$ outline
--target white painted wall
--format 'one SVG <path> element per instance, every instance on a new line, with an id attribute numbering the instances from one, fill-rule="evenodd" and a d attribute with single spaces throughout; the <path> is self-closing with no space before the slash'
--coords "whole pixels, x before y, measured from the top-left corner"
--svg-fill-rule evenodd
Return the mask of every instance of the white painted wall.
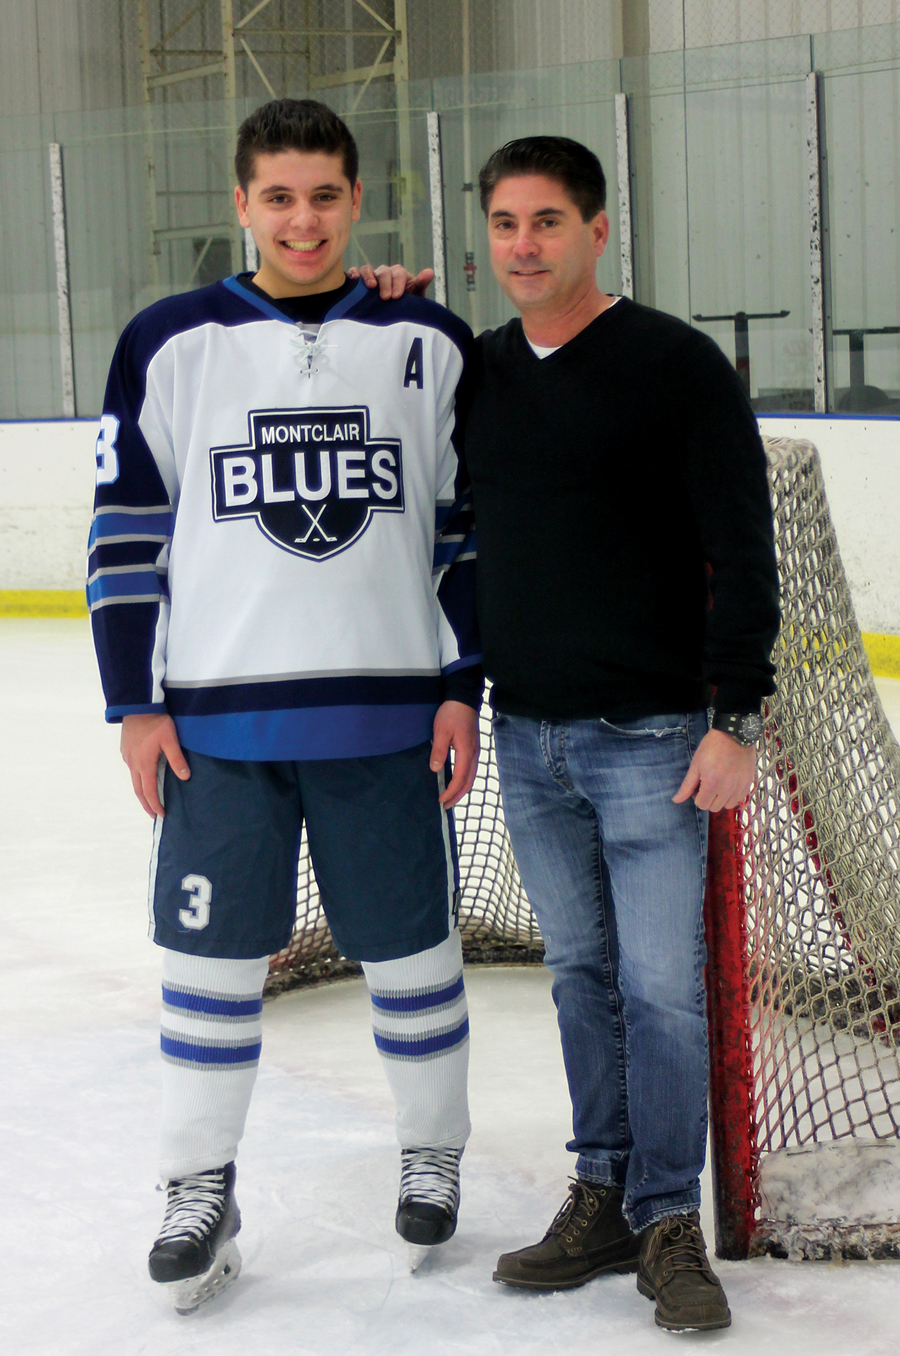
<path id="1" fill-rule="evenodd" d="M 85 553 L 92 503 L 97 425 L 93 420 L 0 423 L 0 589 L 79 589 L 83 586 Z M 900 636 L 900 420 L 874 420 L 808 416 L 800 418 L 762 418 L 759 425 L 765 434 L 809 439 L 819 448 L 831 510 L 862 630 Z"/>
<path id="2" fill-rule="evenodd" d="M 0 423 L 0 590 L 43 589 L 80 589 L 84 587 L 87 538 L 91 521 L 98 422 L 94 420 L 22 422 Z"/>
<path id="3" fill-rule="evenodd" d="M 830 509 L 860 626 L 867 633 L 900 635 L 900 438 L 900 419 L 865 419 L 804 416 L 799 418 L 760 418 L 759 423 L 764 435 L 802 438 L 813 442 L 819 451 Z"/>

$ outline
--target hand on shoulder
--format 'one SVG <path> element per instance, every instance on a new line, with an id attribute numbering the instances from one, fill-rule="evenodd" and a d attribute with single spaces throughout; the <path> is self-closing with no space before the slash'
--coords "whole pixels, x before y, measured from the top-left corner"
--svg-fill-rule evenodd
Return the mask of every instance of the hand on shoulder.
<path id="1" fill-rule="evenodd" d="M 374 266 L 366 264 L 361 266 L 347 269 L 347 276 L 351 278 L 361 278 L 369 289 L 378 288 L 381 300 L 396 300 L 405 295 L 425 296 L 428 287 L 434 279 L 434 270 L 427 268 L 422 270 L 416 275 L 412 275 L 402 264 Z"/>

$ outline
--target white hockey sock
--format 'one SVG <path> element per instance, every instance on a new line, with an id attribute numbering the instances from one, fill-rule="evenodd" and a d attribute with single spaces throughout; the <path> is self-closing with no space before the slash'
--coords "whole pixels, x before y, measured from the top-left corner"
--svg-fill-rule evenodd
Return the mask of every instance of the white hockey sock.
<path id="1" fill-rule="evenodd" d="M 160 1172 L 165 1181 L 226 1164 L 236 1157 L 257 1072 L 261 1043 L 262 988 L 268 971 L 268 957 L 246 960 L 222 959 L 192 956 L 168 949 L 164 950 L 161 1048 L 163 1059 L 163 1097 Z"/>
<path id="2" fill-rule="evenodd" d="M 363 968 L 372 999 L 374 1035 L 397 1106 L 397 1135 L 402 1148 L 431 1146 L 462 1149 L 470 1133 L 467 1094 L 468 1047 L 468 1019 L 459 931 L 453 928 L 447 939 L 434 948 L 400 959 L 383 962 L 364 962 Z"/>

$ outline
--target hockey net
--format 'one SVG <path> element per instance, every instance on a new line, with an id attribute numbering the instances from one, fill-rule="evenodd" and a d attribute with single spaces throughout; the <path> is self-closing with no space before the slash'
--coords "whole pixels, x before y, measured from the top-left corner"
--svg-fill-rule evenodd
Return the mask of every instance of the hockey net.
<path id="1" fill-rule="evenodd" d="M 766 1250 L 787 1256 L 896 1255 L 900 1244 L 900 806 L 900 757 L 871 676 L 831 524 L 817 452 L 810 443 L 765 439 L 782 588 L 783 621 L 777 645 L 777 693 L 768 702 L 757 789 L 744 809 L 714 817 L 715 837 L 733 875 L 732 911 L 711 857 L 706 929 L 725 918 L 733 931 L 732 978 L 727 954 L 711 947 L 711 1024 L 714 1085 L 717 1051 L 727 1050 L 719 1076 L 722 1106 L 712 1105 L 719 1253 L 733 1256 Z M 489 716 L 481 715 L 482 757 L 475 787 L 455 813 L 463 891 L 460 924 L 467 961 L 538 962 L 543 950 L 503 822 Z M 338 955 L 327 930 L 304 840 L 300 866 L 296 930 L 288 947 L 271 960 L 270 991 L 359 971 Z M 728 1213 L 738 1222 L 728 1245 Z"/>
<path id="2" fill-rule="evenodd" d="M 782 592 L 782 624 L 776 651 L 777 691 L 768 704 L 756 792 L 733 820 L 742 905 L 741 1037 L 747 1077 L 749 1251 L 796 1257 L 900 1256 L 900 751 L 883 711 L 869 668 L 830 518 L 818 455 L 810 443 L 766 440 Z"/>

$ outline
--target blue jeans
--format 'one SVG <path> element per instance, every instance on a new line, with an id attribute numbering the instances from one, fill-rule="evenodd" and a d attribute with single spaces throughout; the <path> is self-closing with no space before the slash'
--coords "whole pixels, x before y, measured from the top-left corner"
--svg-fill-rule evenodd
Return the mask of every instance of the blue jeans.
<path id="1" fill-rule="evenodd" d="M 703 968 L 706 959 L 702 915 L 708 816 L 692 802 L 671 803 L 707 726 L 705 713 L 656 716 L 614 724 L 601 719 L 550 722 L 498 713 L 493 722 L 505 816 L 521 876 L 545 943 L 545 963 L 550 968 L 573 1111 L 573 1139 L 566 1147 L 577 1155 L 576 1173 L 591 1181 L 623 1187 L 625 1216 L 635 1232 L 666 1215 L 697 1209 L 706 1142 L 708 1057 Z"/>

